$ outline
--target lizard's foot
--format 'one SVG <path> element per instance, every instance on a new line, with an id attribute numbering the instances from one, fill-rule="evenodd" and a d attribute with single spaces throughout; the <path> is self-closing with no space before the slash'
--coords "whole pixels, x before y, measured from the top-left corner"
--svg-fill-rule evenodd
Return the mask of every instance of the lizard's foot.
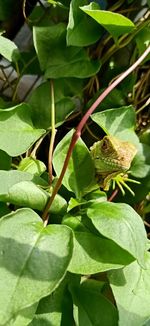
<path id="1" fill-rule="evenodd" d="M 135 183 L 136 184 L 140 184 L 140 182 L 136 180 L 128 178 L 128 174 L 125 174 L 121 173 L 116 176 L 112 178 L 112 184 L 113 182 L 112 186 L 114 190 L 116 186 L 117 183 L 117 185 L 121 191 L 123 195 L 125 195 L 125 191 L 124 188 L 126 188 L 133 196 L 135 195 L 133 191 L 126 183 L 127 182 Z"/>

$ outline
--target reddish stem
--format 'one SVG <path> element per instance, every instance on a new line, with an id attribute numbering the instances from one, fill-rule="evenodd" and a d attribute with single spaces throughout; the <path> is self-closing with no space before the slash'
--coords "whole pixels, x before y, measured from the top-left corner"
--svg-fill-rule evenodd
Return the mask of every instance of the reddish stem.
<path id="1" fill-rule="evenodd" d="M 108 200 L 109 202 L 113 201 L 113 200 L 116 196 L 118 193 L 119 189 L 117 187 L 113 192 Z"/>
<path id="2" fill-rule="evenodd" d="M 72 139 L 70 143 L 69 147 L 64 163 L 61 173 L 53 191 L 52 195 L 48 201 L 45 207 L 42 217 L 45 222 L 44 225 L 47 225 L 48 221 L 48 214 L 49 208 L 50 208 L 53 201 L 62 183 L 63 178 L 67 168 L 68 164 L 70 158 L 74 147 L 76 143 L 80 136 L 79 134 L 79 137 L 77 132 L 76 131 L 73 135 Z"/>
<path id="3" fill-rule="evenodd" d="M 81 134 L 81 132 L 88 119 L 97 107 L 113 89 L 125 78 L 132 72 L 136 69 L 139 64 L 143 61 L 150 52 L 150 45 L 134 64 L 130 67 L 117 78 L 112 84 L 108 86 L 105 90 L 92 105 L 83 117 L 78 125 L 74 134 L 73 135 L 64 163 L 61 173 L 53 191 L 51 198 L 48 201 L 45 207 L 42 217 L 46 225 L 48 222 L 48 212 L 51 205 L 62 183 L 63 178 L 67 168 L 68 164 L 70 158 L 75 145 L 79 138 Z"/>

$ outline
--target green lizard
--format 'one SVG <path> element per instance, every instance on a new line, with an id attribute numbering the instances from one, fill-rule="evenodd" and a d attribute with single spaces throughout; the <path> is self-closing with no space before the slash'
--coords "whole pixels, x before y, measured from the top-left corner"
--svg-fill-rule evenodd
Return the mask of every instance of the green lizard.
<path id="1" fill-rule="evenodd" d="M 113 136 L 105 136 L 102 140 L 95 143 L 93 145 L 90 149 L 91 151 L 91 155 L 94 162 L 96 173 L 96 178 L 98 182 L 98 183 L 104 190 L 108 190 L 112 179 L 119 175 L 124 176 L 124 175 L 127 177 L 126 173 L 129 169 L 132 161 L 134 157 L 136 154 L 137 150 L 134 145 L 129 142 L 122 141 L 117 138 Z"/>

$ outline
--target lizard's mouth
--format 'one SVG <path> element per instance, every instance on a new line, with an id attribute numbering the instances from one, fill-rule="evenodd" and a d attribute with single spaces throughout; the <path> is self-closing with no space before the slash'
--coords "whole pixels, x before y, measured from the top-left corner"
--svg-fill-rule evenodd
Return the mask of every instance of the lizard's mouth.
<path id="1" fill-rule="evenodd" d="M 122 171 L 127 171 L 129 168 L 129 166 L 126 166 L 121 163 L 121 160 L 119 163 L 118 159 L 111 158 L 107 158 L 101 157 L 101 158 L 105 164 L 106 164 L 114 168 L 117 168 L 117 170 L 120 169 Z"/>

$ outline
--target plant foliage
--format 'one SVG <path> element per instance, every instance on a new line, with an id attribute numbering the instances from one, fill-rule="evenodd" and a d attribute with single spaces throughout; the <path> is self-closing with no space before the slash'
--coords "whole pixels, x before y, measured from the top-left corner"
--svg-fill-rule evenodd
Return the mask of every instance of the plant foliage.
<path id="1" fill-rule="evenodd" d="M 149 80 L 149 52 L 132 73 L 112 90 L 100 105 L 96 105 L 96 100 L 109 89 L 110 85 L 139 58 L 150 44 L 149 1 L 123 1 L 97 0 L 31 1 L 32 9 L 28 10 L 28 1 L 16 1 L 14 8 L 12 0 L 0 1 L 0 52 L 1 56 L 0 71 L 0 251 L 0 326 L 9 326 L 64 326 L 68 325 L 83 326 L 148 326 L 150 322 L 150 245 L 149 241 L 150 229 L 150 157 L 149 98 L 148 88 Z M 122 141 L 128 141 L 136 147 L 137 153 L 128 172 L 121 180 L 125 180 L 126 191 L 121 192 L 114 182 L 114 190 L 110 182 L 109 191 L 104 191 L 97 183 L 94 164 L 89 148 L 105 135 L 116 137 Z M 21 30 L 19 22 L 23 19 L 32 41 L 24 45 L 24 38 L 12 38 L 15 22 L 14 15 L 19 34 Z M 95 105 L 95 110 L 86 122 L 84 117 L 91 105 Z M 83 117 L 83 124 L 80 130 L 80 122 Z M 132 182 L 129 189 L 128 180 Z"/>

